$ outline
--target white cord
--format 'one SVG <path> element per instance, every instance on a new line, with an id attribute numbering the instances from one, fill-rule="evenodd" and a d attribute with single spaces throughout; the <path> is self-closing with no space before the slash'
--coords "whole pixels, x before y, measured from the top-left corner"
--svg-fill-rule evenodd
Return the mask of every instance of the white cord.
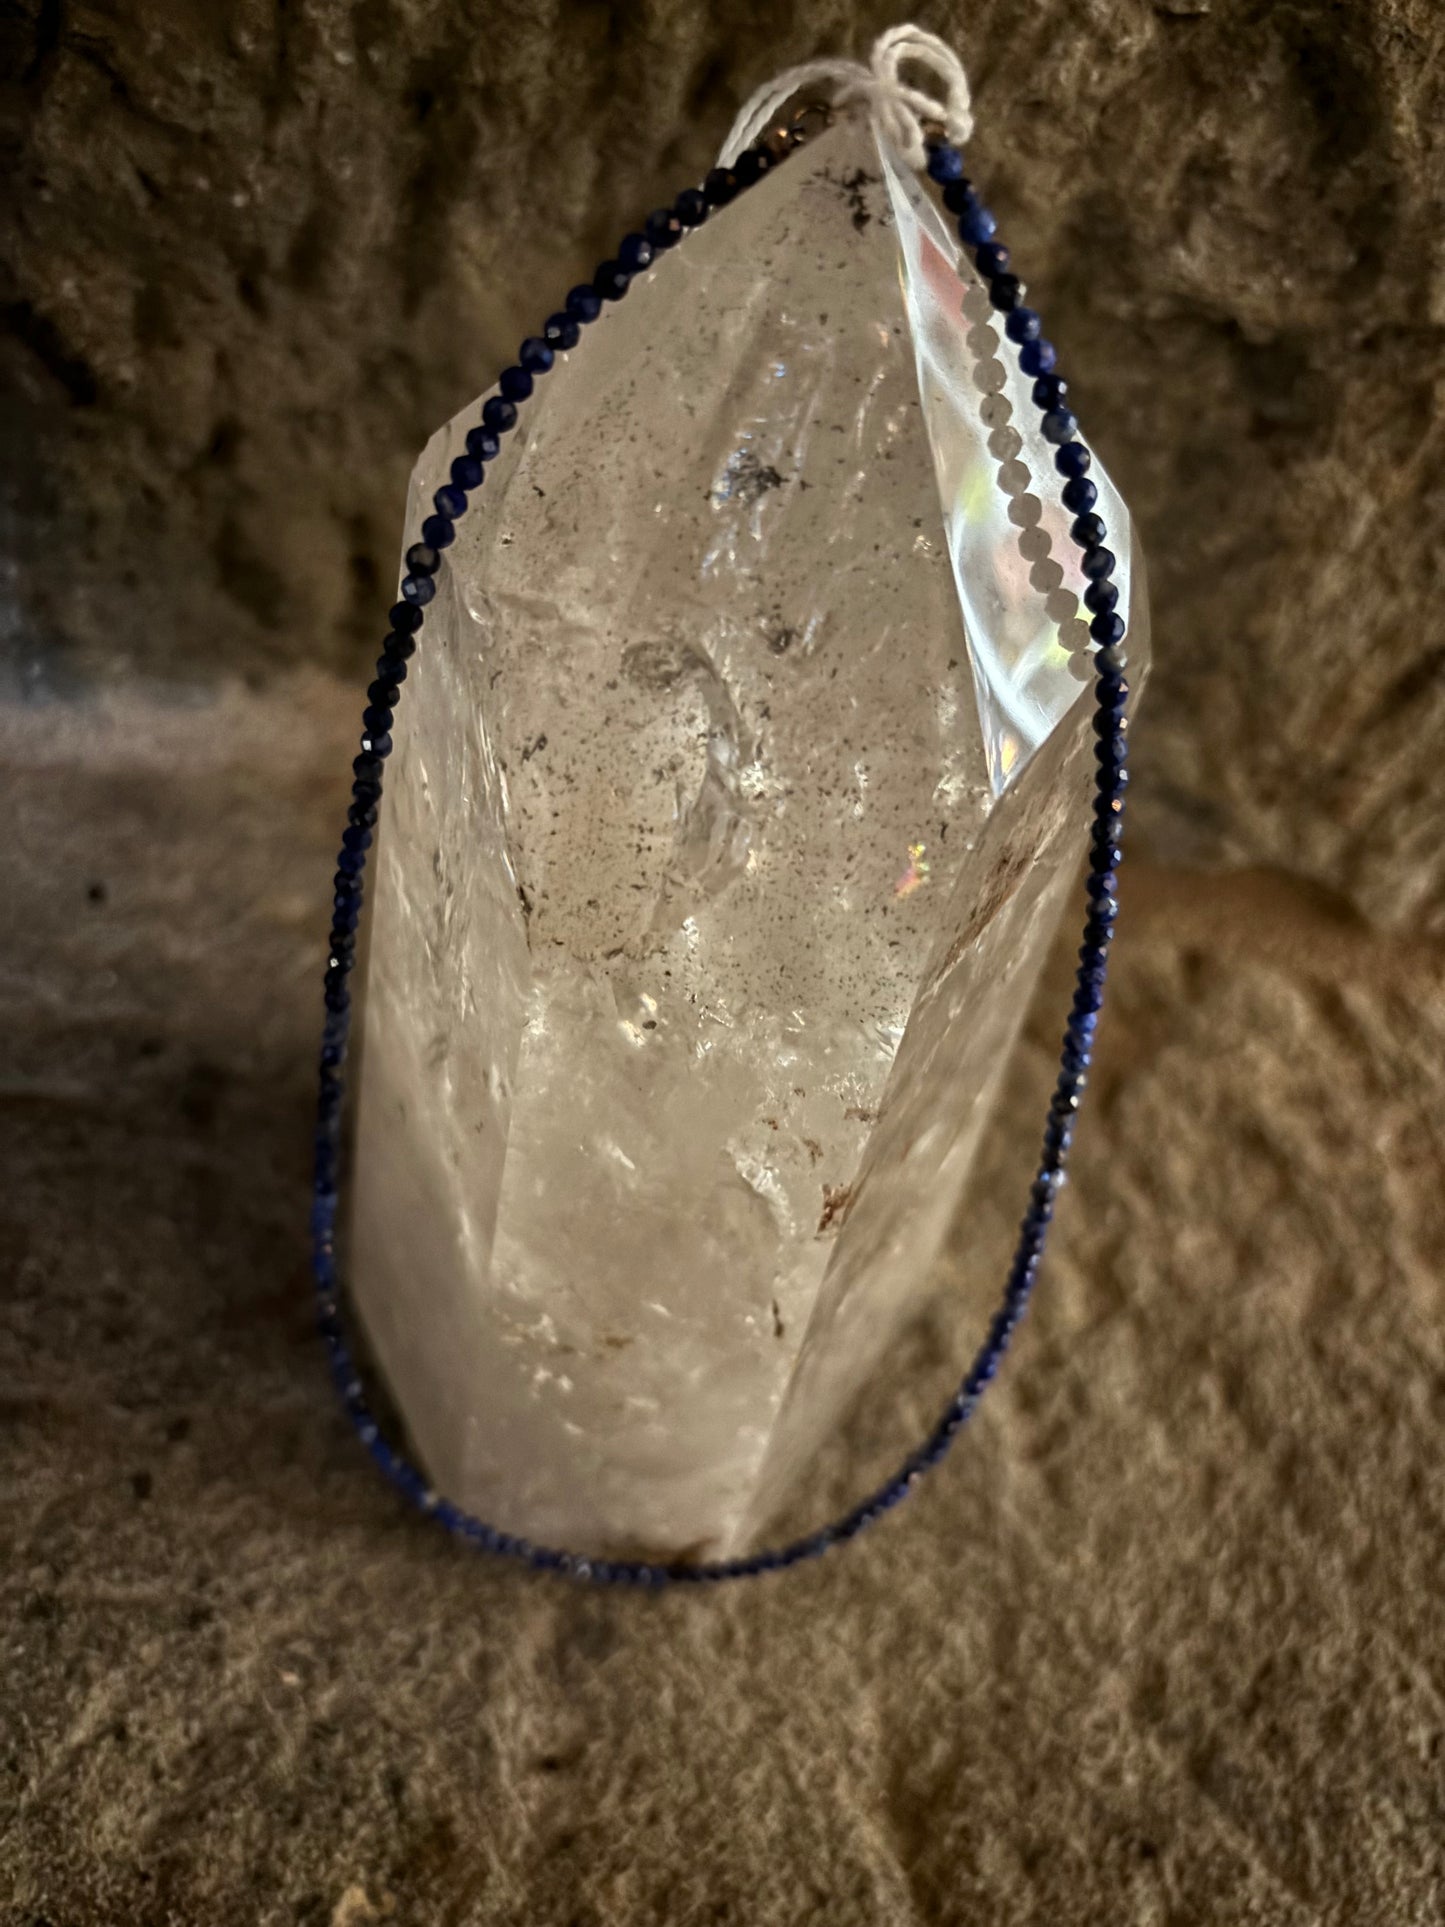
<path id="1" fill-rule="evenodd" d="M 909 165 L 920 168 L 925 164 L 924 124 L 941 123 L 949 140 L 960 145 L 969 139 L 974 127 L 968 81 L 956 53 L 939 37 L 914 25 L 900 25 L 885 32 L 874 44 L 868 65 L 841 58 L 823 58 L 788 69 L 760 87 L 740 110 L 719 157 L 719 165 L 730 166 L 744 150 L 755 144 L 789 100 L 804 89 L 831 88 L 832 104 L 865 103 L 876 125 Z M 941 91 L 927 92 L 902 82 L 899 69 L 906 63 L 926 69 Z"/>

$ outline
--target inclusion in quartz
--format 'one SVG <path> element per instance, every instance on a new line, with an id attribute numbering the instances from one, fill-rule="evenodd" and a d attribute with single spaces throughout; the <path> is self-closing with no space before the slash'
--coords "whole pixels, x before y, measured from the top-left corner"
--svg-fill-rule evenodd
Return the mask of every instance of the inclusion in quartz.
<path id="1" fill-rule="evenodd" d="M 1091 763 L 1082 585 L 1036 407 L 931 191 L 846 117 L 657 264 L 543 381 L 457 532 L 399 710 L 373 889 L 348 1265 L 366 1331 L 428 1474 L 451 1499 L 518 1533 L 595 1552 L 705 1556 L 740 1549 L 759 1533 L 930 1278 L 957 1214 L 967 1171 L 1081 850 Z M 1126 509 L 1095 462 L 1137 661 L 1145 643 L 1142 581 Z M 414 529 L 478 413 L 473 406 L 433 438 L 414 473 L 408 527 Z"/>

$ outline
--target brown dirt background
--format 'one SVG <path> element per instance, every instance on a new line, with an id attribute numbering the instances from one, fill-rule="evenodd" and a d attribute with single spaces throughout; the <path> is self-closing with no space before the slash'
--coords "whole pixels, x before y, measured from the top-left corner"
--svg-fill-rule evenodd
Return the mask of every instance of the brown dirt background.
<path id="1" fill-rule="evenodd" d="M 342 1429 L 310 1334 L 301 1225 L 322 903 L 358 688 L 375 643 L 413 454 L 618 229 L 705 166 L 741 93 L 818 49 L 860 50 L 891 13 L 873 5 L 677 5 L 8 0 L 3 31 L 5 504 L 0 1146 L 0 1912 L 4 1927 L 699 1923 L 1430 1925 L 1445 1920 L 1445 411 L 1445 10 L 1428 0 L 1003 0 L 918 13 L 962 48 L 980 101 L 975 154 L 1076 380 L 1082 410 L 1144 526 L 1155 593 L 1156 666 L 1140 726 L 1126 921 L 1101 1066 L 1044 1291 L 1014 1359 L 952 1463 L 895 1519 L 841 1558 L 761 1587 L 641 1602 L 537 1582 L 459 1554 L 391 1502 Z M 891 1358 L 812 1496 L 856 1490 L 942 1401 L 999 1275 L 1045 1087 L 1066 942 L 993 1137 L 953 1300 Z"/>

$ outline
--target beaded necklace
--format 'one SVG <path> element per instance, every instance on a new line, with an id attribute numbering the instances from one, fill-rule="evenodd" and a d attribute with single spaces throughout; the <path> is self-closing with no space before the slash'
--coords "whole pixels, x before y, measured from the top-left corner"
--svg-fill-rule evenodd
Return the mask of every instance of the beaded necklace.
<path id="1" fill-rule="evenodd" d="M 955 57 L 931 35 L 900 27 L 880 40 L 871 70 L 825 61 L 780 76 L 744 110 L 722 164 L 653 215 L 521 345 L 515 363 L 505 369 L 405 557 L 405 573 L 367 698 L 336 873 L 326 966 L 311 1228 L 319 1323 L 338 1391 L 353 1427 L 384 1474 L 404 1496 L 460 1540 L 535 1568 L 600 1583 L 650 1588 L 747 1578 L 796 1566 L 850 1540 L 899 1503 L 947 1453 L 998 1370 L 1035 1287 L 1091 1061 L 1118 907 L 1117 876 L 1128 774 L 1125 627 L 1090 464 L 1051 345 L 997 234 L 997 223 L 966 173 L 959 144 L 971 126 L 966 85 Z M 694 1563 L 588 1557 L 535 1543 L 475 1518 L 432 1490 L 423 1472 L 384 1436 L 366 1392 L 343 1321 L 335 1242 L 352 971 L 363 904 L 363 877 L 381 800 L 393 718 L 455 528 L 538 382 L 627 289 L 691 232 L 785 161 L 807 139 L 808 113 L 757 140 L 758 127 L 808 79 L 838 82 L 837 99 L 862 98 L 927 172 L 984 280 L 1042 419 L 1081 560 L 1094 654 L 1095 775 L 1086 883 L 1087 911 L 1073 993 L 1039 1159 L 1000 1303 L 969 1369 L 928 1435 L 885 1481 L 834 1522 L 781 1546 L 732 1558 Z M 899 83 L 898 65 L 904 59 L 931 63 L 947 82 L 946 107 Z"/>

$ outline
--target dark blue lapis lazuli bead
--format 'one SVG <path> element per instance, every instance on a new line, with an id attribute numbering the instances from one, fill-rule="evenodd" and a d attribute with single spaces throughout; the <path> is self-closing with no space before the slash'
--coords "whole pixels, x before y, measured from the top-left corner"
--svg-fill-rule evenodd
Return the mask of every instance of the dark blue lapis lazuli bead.
<path id="1" fill-rule="evenodd" d="M 1086 445 L 1076 441 L 1071 441 L 1057 448 L 1055 456 L 1055 466 L 1059 473 L 1067 477 L 1072 477 L 1085 474 L 1091 466 L 1091 458 Z"/>
<path id="2" fill-rule="evenodd" d="M 441 550 L 451 545 L 455 538 L 455 528 L 453 519 L 439 513 L 423 519 L 420 534 L 423 542 L 436 550 Z"/>
<path id="3" fill-rule="evenodd" d="M 979 247 L 992 240 L 997 230 L 997 223 L 992 213 L 985 207 L 979 204 L 963 212 L 958 218 L 957 229 L 961 241 L 968 247 Z"/>
<path id="4" fill-rule="evenodd" d="M 467 504 L 467 496 L 464 490 L 455 484 L 444 484 L 434 493 L 433 502 L 436 513 L 453 522 L 466 512 Z"/>
<path id="5" fill-rule="evenodd" d="M 702 185 L 702 192 L 709 207 L 718 207 L 728 204 L 738 193 L 740 184 L 735 172 L 730 168 L 716 167 L 707 174 Z"/>
<path id="6" fill-rule="evenodd" d="M 994 308 L 1003 312 L 1011 311 L 1018 303 L 1021 297 L 1022 287 L 1018 278 L 1009 272 L 993 276 L 989 284 L 989 299 Z"/>
<path id="7" fill-rule="evenodd" d="M 403 580 L 401 586 L 402 595 L 410 603 L 419 607 L 424 606 L 432 600 L 435 594 L 435 581 L 430 575 L 408 574 Z"/>
<path id="8" fill-rule="evenodd" d="M 1062 445 L 1072 440 L 1077 430 L 1077 422 L 1073 413 L 1066 408 L 1059 408 L 1048 412 L 1042 417 L 1041 430 L 1046 440 L 1055 445 Z"/>
<path id="9" fill-rule="evenodd" d="M 489 425 L 484 424 L 472 428 L 467 433 L 465 439 L 468 454 L 484 464 L 495 459 L 500 449 L 499 433 Z"/>
<path id="10" fill-rule="evenodd" d="M 740 155 L 734 164 L 733 169 L 741 190 L 754 186 L 762 176 L 772 168 L 772 156 L 763 148 L 751 148 Z"/>
<path id="11" fill-rule="evenodd" d="M 452 486 L 465 493 L 475 490 L 482 485 L 485 475 L 483 464 L 474 456 L 466 454 L 455 458 L 450 465 L 449 474 Z"/>
<path id="12" fill-rule="evenodd" d="M 949 144 L 940 142 L 930 147 L 927 157 L 927 173 L 935 183 L 945 184 L 961 180 L 964 173 L 963 157 L 958 149 Z"/>
<path id="13" fill-rule="evenodd" d="M 516 424 L 517 412 L 515 405 L 505 397 L 498 395 L 489 398 L 483 405 L 482 416 L 484 426 L 499 434 L 510 431 Z"/>
<path id="14" fill-rule="evenodd" d="M 554 352 L 545 339 L 535 336 L 529 336 L 522 341 L 518 354 L 518 360 L 521 366 L 534 376 L 550 371 L 554 363 Z"/>
<path id="15" fill-rule="evenodd" d="M 415 653 L 416 643 L 414 630 L 403 631 L 399 624 L 383 641 L 383 650 L 386 657 L 406 661 Z"/>
<path id="16" fill-rule="evenodd" d="M 1056 366 L 1057 356 L 1053 343 L 1041 338 L 1025 343 L 1019 350 L 1019 365 L 1024 375 L 1039 376 L 1049 373 Z"/>
<path id="17" fill-rule="evenodd" d="M 1107 528 L 1102 518 L 1097 513 L 1089 512 L 1077 516 L 1070 528 L 1071 539 L 1082 548 L 1096 548 L 1102 543 L 1107 533 Z"/>
<path id="18" fill-rule="evenodd" d="M 421 627 L 423 618 L 420 612 L 403 601 L 393 605 L 389 612 L 389 619 L 392 629 L 402 634 L 413 633 Z"/>
<path id="19" fill-rule="evenodd" d="M 1095 657 L 1095 667 L 1101 675 L 1123 675 L 1128 666 L 1128 655 L 1121 641 L 1120 643 L 1101 645 Z"/>
<path id="20" fill-rule="evenodd" d="M 1107 580 L 1091 581 L 1082 598 L 1087 607 L 1096 614 L 1107 613 L 1115 608 L 1119 599 L 1119 591 L 1117 585 Z"/>
<path id="21" fill-rule="evenodd" d="M 630 276 L 639 273 L 651 266 L 653 259 L 653 247 L 644 234 L 634 232 L 625 236 L 618 248 L 617 261 Z"/>
<path id="22" fill-rule="evenodd" d="M 1097 490 L 1095 484 L 1082 475 L 1069 480 L 1061 492 L 1061 499 L 1065 507 L 1075 514 L 1081 514 L 1093 508 L 1097 499 Z"/>
<path id="23" fill-rule="evenodd" d="M 1111 576 L 1116 565 L 1116 557 L 1107 547 L 1094 547 L 1084 551 L 1080 565 L 1085 576 L 1092 580 L 1100 580 Z"/>
<path id="24" fill-rule="evenodd" d="M 408 570 L 415 575 L 435 575 L 440 565 L 440 557 L 437 551 L 424 542 L 412 545 L 406 552 L 405 563 Z"/>
<path id="25" fill-rule="evenodd" d="M 1020 345 L 1038 339 L 1041 331 L 1041 319 L 1037 312 L 1025 306 L 1017 306 L 1008 313 L 1005 323 L 1005 333 L 1009 339 Z"/>
<path id="26" fill-rule="evenodd" d="M 1042 374 L 1033 384 L 1032 399 L 1036 407 L 1046 411 L 1061 406 L 1068 391 L 1067 379 L 1056 373 Z"/>
<path id="27" fill-rule="evenodd" d="M 499 379 L 499 389 L 505 399 L 515 404 L 527 400 L 532 393 L 534 386 L 532 375 L 525 368 L 515 365 L 504 370 Z"/>
<path id="28" fill-rule="evenodd" d="M 679 194 L 674 204 L 674 212 L 684 228 L 699 226 L 707 217 L 709 201 L 701 190 L 690 187 Z"/>
<path id="29" fill-rule="evenodd" d="M 595 320 L 601 311 L 602 299 L 594 286 L 580 283 L 570 291 L 566 300 L 566 310 L 573 319 L 584 324 Z"/>
<path id="30" fill-rule="evenodd" d="M 559 312 L 548 318 L 543 330 L 544 339 L 557 352 L 566 352 L 576 347 L 580 337 L 580 329 L 577 321 L 570 314 Z"/>
<path id="31" fill-rule="evenodd" d="M 594 288 L 605 301 L 618 301 L 627 293 L 632 277 L 618 260 L 609 260 L 600 265 L 594 277 Z"/>
<path id="32" fill-rule="evenodd" d="M 653 211 L 644 224 L 644 231 L 654 250 L 666 250 L 676 245 L 682 239 L 683 225 L 679 217 L 672 209 L 663 208 Z"/>
<path id="33" fill-rule="evenodd" d="M 979 272 L 987 281 L 1007 272 L 1011 258 L 1010 251 L 1003 243 L 989 242 L 978 247 L 975 253 L 975 262 Z"/>
<path id="34" fill-rule="evenodd" d="M 1114 645 L 1123 639 L 1125 632 L 1125 623 L 1115 610 L 1095 614 L 1089 625 L 1091 635 L 1096 642 L 1106 646 Z"/>

